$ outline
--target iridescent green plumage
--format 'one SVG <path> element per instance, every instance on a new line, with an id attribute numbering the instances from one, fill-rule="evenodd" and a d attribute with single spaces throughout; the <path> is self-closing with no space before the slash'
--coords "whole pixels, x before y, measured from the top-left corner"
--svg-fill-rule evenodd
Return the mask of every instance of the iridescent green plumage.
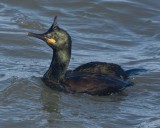
<path id="1" fill-rule="evenodd" d="M 57 24 L 57 17 L 55 17 L 54 22 L 47 32 L 43 34 L 28 33 L 29 37 L 30 36 L 36 37 L 46 42 L 53 50 L 53 56 L 52 61 L 49 68 L 45 74 L 44 75 L 42 79 L 50 88 L 71 93 L 85 93 L 93 95 L 107 95 L 109 94 L 118 92 L 122 90 L 127 87 L 132 85 L 132 83 L 126 81 L 122 81 L 127 79 L 127 76 L 121 67 L 115 64 L 100 62 L 91 62 L 80 66 L 74 70 L 70 72 L 67 72 L 67 68 L 69 64 L 71 56 L 71 47 L 72 43 L 70 35 L 64 30 L 60 28 Z M 55 40 L 54 44 L 48 40 Z"/>

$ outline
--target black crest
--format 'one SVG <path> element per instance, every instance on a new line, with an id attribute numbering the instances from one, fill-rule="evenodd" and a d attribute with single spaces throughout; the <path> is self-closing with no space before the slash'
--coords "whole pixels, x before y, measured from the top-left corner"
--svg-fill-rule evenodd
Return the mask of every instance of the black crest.
<path id="1" fill-rule="evenodd" d="M 55 16 L 54 19 L 53 23 L 49 29 L 48 32 L 53 31 L 56 26 L 58 26 L 57 23 L 57 16 Z"/>

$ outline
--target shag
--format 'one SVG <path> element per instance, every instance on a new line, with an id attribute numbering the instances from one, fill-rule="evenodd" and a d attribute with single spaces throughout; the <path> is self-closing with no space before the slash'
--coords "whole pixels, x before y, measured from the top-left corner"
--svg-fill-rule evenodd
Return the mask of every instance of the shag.
<path id="1" fill-rule="evenodd" d="M 42 40 L 48 44 L 53 50 L 53 55 L 51 63 L 49 68 L 42 78 L 43 82 L 48 86 L 53 89 L 70 93 L 86 93 L 92 95 L 97 95 L 101 96 L 110 95 L 110 94 L 119 92 L 127 87 L 131 86 L 134 84 L 127 81 L 125 81 L 128 77 L 126 73 L 119 65 L 110 63 L 100 62 L 90 62 L 86 64 L 82 65 L 78 67 L 72 71 L 67 71 L 67 68 L 69 64 L 71 56 L 71 50 L 72 42 L 71 37 L 68 33 L 68 32 L 61 28 L 57 25 L 57 16 L 55 16 L 54 21 L 52 25 L 47 32 L 46 32 L 42 34 L 38 34 L 30 32 L 29 31 L 28 36 L 34 37 Z"/>

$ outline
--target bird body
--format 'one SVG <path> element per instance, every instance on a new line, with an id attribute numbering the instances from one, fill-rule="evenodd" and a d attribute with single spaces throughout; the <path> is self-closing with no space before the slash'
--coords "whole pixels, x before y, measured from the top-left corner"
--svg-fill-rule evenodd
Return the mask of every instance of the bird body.
<path id="1" fill-rule="evenodd" d="M 131 82 L 125 81 L 127 79 L 127 75 L 125 72 L 119 65 L 110 63 L 100 62 L 90 62 L 86 64 L 84 64 L 71 71 L 67 72 L 67 69 L 70 61 L 71 55 L 71 51 L 72 41 L 70 36 L 67 31 L 64 30 L 57 25 L 57 17 L 55 17 L 52 25 L 47 32 L 46 32 L 42 34 L 37 34 L 30 32 L 27 34 L 30 36 L 38 38 L 42 40 L 48 44 L 53 50 L 53 55 L 51 63 L 49 68 L 45 74 L 44 75 L 42 79 L 46 85 L 53 89 L 70 93 L 86 93 L 92 95 L 108 95 L 112 93 L 116 93 L 128 87 L 133 85 Z"/>

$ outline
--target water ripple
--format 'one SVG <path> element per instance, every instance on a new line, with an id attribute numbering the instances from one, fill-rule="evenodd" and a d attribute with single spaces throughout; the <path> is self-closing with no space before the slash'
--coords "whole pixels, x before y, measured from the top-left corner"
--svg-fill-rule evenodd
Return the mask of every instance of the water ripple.
<path id="1" fill-rule="evenodd" d="M 160 123 L 159 114 L 160 103 L 159 85 L 160 65 L 159 67 L 160 53 L 159 48 L 160 30 L 159 1 L 140 0 L 94 0 L 84 1 L 80 0 L 74 1 L 54 0 L 56 1 L 43 0 L 39 1 L 35 0 L 22 1 L 12 0 L 1 0 L 0 7 L 0 59 L 0 123 L 2 128 L 17 127 L 56 127 L 63 128 L 64 126 L 72 128 L 91 128 L 99 128 L 110 127 L 119 128 L 121 127 L 126 128 L 130 127 L 137 128 L 158 128 Z M 52 51 L 44 42 L 27 37 L 26 32 L 32 31 L 35 32 L 44 32 L 49 28 L 53 21 L 54 15 L 58 15 L 58 25 L 68 31 L 71 36 L 73 41 L 72 58 L 69 68 L 72 69 L 83 63 L 90 61 L 102 61 L 120 64 L 125 69 L 140 68 L 144 68 L 149 71 L 138 76 L 133 76 L 129 79 L 137 84 L 133 87 L 128 89 L 122 94 L 113 95 L 106 97 L 93 97 L 86 95 L 71 95 L 51 90 L 44 85 L 40 78 L 48 68 L 52 57 Z"/>

